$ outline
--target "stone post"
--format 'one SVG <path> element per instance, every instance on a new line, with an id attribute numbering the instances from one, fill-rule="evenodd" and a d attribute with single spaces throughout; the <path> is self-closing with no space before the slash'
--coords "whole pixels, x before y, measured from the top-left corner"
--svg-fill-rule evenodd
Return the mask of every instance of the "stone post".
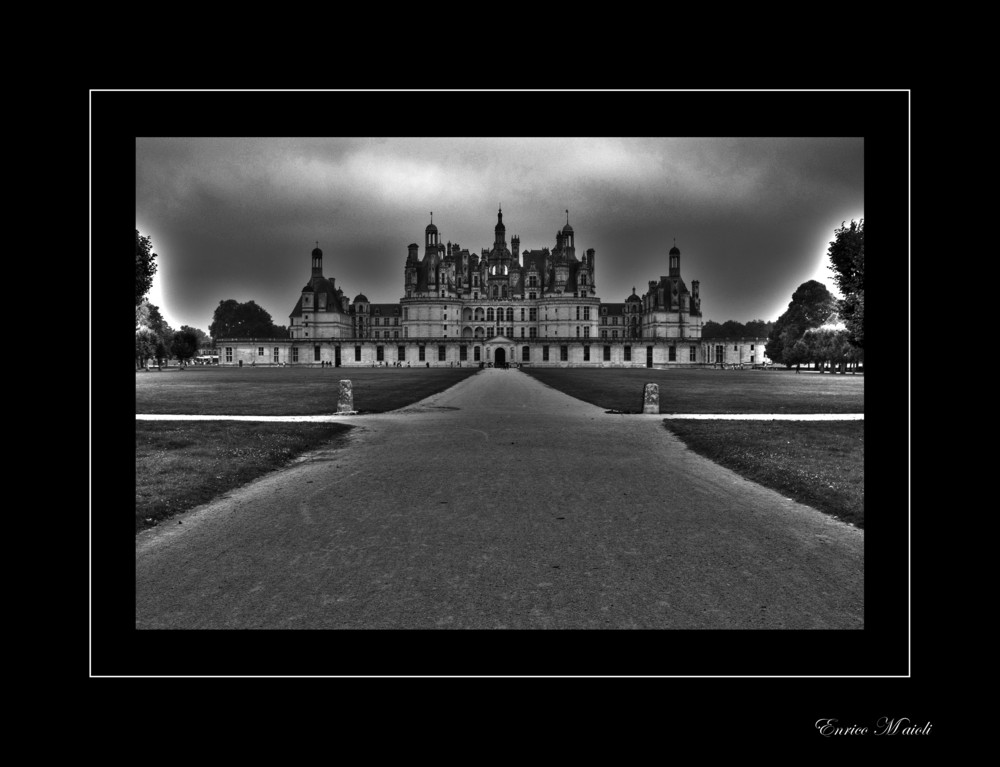
<path id="1" fill-rule="evenodd" d="M 337 413 L 348 413 L 354 411 L 353 402 L 353 397 L 352 382 L 348 379 L 344 379 L 339 381 L 339 388 Z"/>
<path id="2" fill-rule="evenodd" d="M 659 414 L 659 404 L 658 385 L 654 383 L 646 383 L 644 389 L 643 410 L 643 414 Z"/>

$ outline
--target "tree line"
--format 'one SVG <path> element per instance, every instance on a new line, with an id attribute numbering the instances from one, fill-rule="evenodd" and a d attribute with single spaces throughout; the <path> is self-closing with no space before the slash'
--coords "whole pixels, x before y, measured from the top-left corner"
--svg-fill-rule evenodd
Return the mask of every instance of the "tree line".
<path id="1" fill-rule="evenodd" d="M 864 219 L 838 228 L 828 250 L 836 284 L 844 297 L 838 302 L 824 285 L 814 280 L 803 283 L 794 293 L 787 309 L 772 326 L 766 346 L 766 355 L 773 361 L 788 367 L 814 363 L 820 371 L 828 367 L 832 372 L 839 368 L 843 373 L 848 365 L 857 366 L 864 363 Z"/>
<path id="2" fill-rule="evenodd" d="M 135 322 L 136 336 L 135 357 L 137 369 L 144 368 L 147 359 L 155 359 L 159 368 L 167 358 L 177 359 L 183 366 L 197 355 L 200 349 L 213 348 L 215 338 L 288 338 L 288 328 L 274 324 L 270 314 L 252 300 L 242 303 L 232 299 L 220 301 L 207 334 L 202 330 L 185 325 L 175 332 L 164 319 L 158 307 L 150 303 L 147 298 L 157 267 L 150 237 L 141 235 L 137 228 L 136 233 L 136 309 Z"/>
<path id="3" fill-rule="evenodd" d="M 744 323 L 730 320 L 720 323 L 710 320 L 704 323 L 702 327 L 702 339 L 734 338 L 767 338 L 774 324 L 773 320 L 768 322 L 759 319 Z"/>

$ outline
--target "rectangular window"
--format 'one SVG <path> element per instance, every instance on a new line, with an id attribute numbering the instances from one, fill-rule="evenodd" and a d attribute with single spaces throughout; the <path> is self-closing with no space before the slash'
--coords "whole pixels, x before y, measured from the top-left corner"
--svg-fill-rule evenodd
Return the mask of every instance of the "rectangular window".
<path id="1" fill-rule="evenodd" d="M 590 346 L 585 344 L 584 349 L 584 361 L 590 361 Z"/>
<path id="2" fill-rule="evenodd" d="M 568 361 L 568 346 L 562 345 L 564 346 L 560 346 L 560 361 Z"/>
<path id="3" fill-rule="evenodd" d="M 446 353 L 446 347 L 443 345 L 438 345 L 438 361 L 445 361 Z"/>
<path id="4" fill-rule="evenodd" d="M 581 311 L 581 307 L 577 306 L 576 309 L 576 320 L 580 320 Z"/>
<path id="5" fill-rule="evenodd" d="M 487 337 L 490 338 L 494 337 L 494 329 L 492 326 L 487 328 Z"/>
<path id="6" fill-rule="evenodd" d="M 375 326 L 379 326 L 380 324 L 380 320 L 377 316 L 374 320 L 374 324 Z"/>
<path id="7" fill-rule="evenodd" d="M 375 331 L 374 334 L 374 338 L 377 339 L 380 337 L 380 331 Z"/>
<path id="8" fill-rule="evenodd" d="M 537 328 L 533 327 L 532 327 L 530 328 L 529 329 L 529 337 L 533 339 L 537 337 Z"/>
<path id="9" fill-rule="evenodd" d="M 608 331 L 606 330 L 601 330 L 601 338 L 604 339 L 608 338 Z"/>
<path id="10" fill-rule="evenodd" d="M 405 361 L 405 346 L 397 346 L 397 360 L 401 361 Z"/>
<path id="11" fill-rule="evenodd" d="M 279 347 L 274 347 L 273 350 L 273 362 L 275 363 L 279 363 L 280 361 L 279 351 Z"/>
<path id="12" fill-rule="evenodd" d="M 612 338 L 617 338 L 618 336 L 618 332 L 617 330 L 613 330 L 612 333 Z"/>
<path id="13" fill-rule="evenodd" d="M 671 345 L 668 349 L 668 361 L 676 361 L 676 347 Z"/>
<path id="14" fill-rule="evenodd" d="M 354 348 L 354 355 L 356 363 L 361 361 L 361 346 L 357 345 Z"/>
<path id="15" fill-rule="evenodd" d="M 738 351 L 738 346 L 736 345 L 734 345 L 734 351 Z"/>
<path id="16" fill-rule="evenodd" d="M 399 335 L 399 332 L 397 331 L 393 331 L 393 336 L 391 336 L 395 339 L 398 339 Z"/>
<path id="17" fill-rule="evenodd" d="M 626 345 L 624 348 L 624 361 L 631 361 L 631 347 Z"/>
<path id="18" fill-rule="evenodd" d="M 520 329 L 520 337 L 523 338 L 525 337 L 526 328 L 522 327 Z"/>
<path id="19" fill-rule="evenodd" d="M 696 362 L 696 351 L 697 347 L 691 345 L 689 352 L 689 362 Z"/>
<path id="20" fill-rule="evenodd" d="M 264 356 L 264 347 L 258 347 L 258 356 Z"/>
<path id="21" fill-rule="evenodd" d="M 321 361 L 321 349 L 319 345 L 314 345 L 314 361 Z"/>
<path id="22" fill-rule="evenodd" d="M 522 347 L 522 362 L 530 362 L 530 347 L 526 345 Z"/>
<path id="23" fill-rule="evenodd" d="M 426 361 L 425 358 L 425 346 L 421 345 L 418 348 L 418 360 L 422 362 Z"/>
<path id="24" fill-rule="evenodd" d="M 549 346 L 546 345 L 542 347 L 543 357 L 543 361 L 549 361 Z"/>
<path id="25" fill-rule="evenodd" d="M 716 354 L 716 358 L 715 362 L 718 364 L 724 362 L 723 355 L 723 345 L 716 345 L 715 350 Z"/>
<path id="26" fill-rule="evenodd" d="M 755 345 L 753 344 L 750 345 L 750 350 L 753 351 L 754 351 Z"/>
<path id="27" fill-rule="evenodd" d="M 605 345 L 603 348 L 603 361 L 611 361 L 611 346 Z"/>
<path id="28" fill-rule="evenodd" d="M 299 360 L 299 351 L 298 347 L 292 347 L 292 362 L 296 364 Z"/>
<path id="29" fill-rule="evenodd" d="M 612 323 L 613 325 L 617 325 L 618 323 L 618 318 L 619 317 L 616 316 L 612 317 Z"/>
<path id="30" fill-rule="evenodd" d="M 583 329 L 583 333 L 585 338 L 589 338 L 590 336 L 590 327 L 586 325 Z"/>
<path id="31" fill-rule="evenodd" d="M 478 361 L 477 362 L 481 360 L 481 347 L 475 345 L 474 350 L 474 361 Z"/>
<path id="32" fill-rule="evenodd" d="M 525 320 L 525 309 L 522 307 L 520 310 L 520 320 L 523 321 Z"/>
<path id="33" fill-rule="evenodd" d="M 225 361 L 231 363 L 233 360 L 233 347 L 225 347 Z"/>
<path id="34" fill-rule="evenodd" d="M 530 292 L 529 295 L 529 300 L 533 300 L 537 298 L 537 294 L 534 292 Z"/>
<path id="35" fill-rule="evenodd" d="M 376 347 L 377 357 L 377 361 L 384 361 L 384 347 L 380 345 Z"/>
<path id="36" fill-rule="evenodd" d="M 537 308 L 529 308 L 529 321 L 537 321 Z"/>
<path id="37" fill-rule="evenodd" d="M 590 307 L 584 307 L 584 320 L 590 320 Z"/>
<path id="38" fill-rule="evenodd" d="M 460 347 L 460 361 L 468 361 L 468 348 L 465 344 Z"/>

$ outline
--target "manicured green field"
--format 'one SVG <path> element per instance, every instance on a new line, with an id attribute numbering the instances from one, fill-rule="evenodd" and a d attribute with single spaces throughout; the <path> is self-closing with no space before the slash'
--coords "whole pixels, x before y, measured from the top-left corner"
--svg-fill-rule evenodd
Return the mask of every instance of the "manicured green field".
<path id="1" fill-rule="evenodd" d="M 754 482 L 776 490 L 786 496 L 862 528 L 864 524 L 864 421 L 814 422 L 792 421 L 719 421 L 669 420 L 664 425 L 694 451 Z"/>
<path id="2" fill-rule="evenodd" d="M 864 375 L 803 373 L 781 370 L 676 369 L 672 370 L 645 369 L 535 368 L 521 369 L 540 381 L 569 395 L 604 408 L 629 413 L 642 413 L 643 386 L 647 383 L 656 383 L 659 387 L 660 412 L 665 414 L 716 413 L 840 414 L 864 412 Z"/>
<path id="3" fill-rule="evenodd" d="M 406 406 L 448 388 L 478 371 L 478 367 L 448 368 L 263 368 L 194 367 L 181 371 L 172 368 L 169 372 L 136 372 L 136 414 L 230 415 L 322 415 L 336 412 L 340 379 L 351 379 L 353 386 L 354 408 L 362 412 L 385 412 Z"/>
<path id="4" fill-rule="evenodd" d="M 162 422 L 136 421 L 136 532 L 220 496 L 269 472 L 285 466 L 302 453 L 325 445 L 333 447 L 344 443 L 351 427 L 343 424 L 217 422 Z"/>

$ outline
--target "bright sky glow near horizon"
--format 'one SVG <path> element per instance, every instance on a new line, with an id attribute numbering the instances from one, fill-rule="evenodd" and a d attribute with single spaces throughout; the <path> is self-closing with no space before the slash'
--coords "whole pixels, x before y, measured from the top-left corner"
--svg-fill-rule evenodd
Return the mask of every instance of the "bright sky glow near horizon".
<path id="1" fill-rule="evenodd" d="M 301 138 L 137 138 L 136 143 L 136 227 L 151 238 L 158 268 L 149 297 L 174 329 L 186 324 L 206 331 L 220 300 L 257 301 L 279 325 L 288 325 L 288 317 L 310 275 L 310 253 L 317 239 L 324 253 L 324 271 L 351 298 L 362 292 L 373 302 L 396 302 L 403 294 L 403 270 L 409 242 L 422 245 L 431 210 L 442 238 L 477 253 L 492 245 L 498 205 L 502 204 L 507 236 L 520 235 L 520 250 L 552 247 L 569 211 L 578 253 L 595 247 L 598 297 L 617 303 L 667 272 L 667 254 L 676 237 L 685 283 L 699 280 L 705 320 L 774 320 L 785 310 L 796 287 L 814 278 L 836 293 L 825 252 L 838 226 L 864 216 L 864 140 L 860 138 L 536 138 Z"/>

